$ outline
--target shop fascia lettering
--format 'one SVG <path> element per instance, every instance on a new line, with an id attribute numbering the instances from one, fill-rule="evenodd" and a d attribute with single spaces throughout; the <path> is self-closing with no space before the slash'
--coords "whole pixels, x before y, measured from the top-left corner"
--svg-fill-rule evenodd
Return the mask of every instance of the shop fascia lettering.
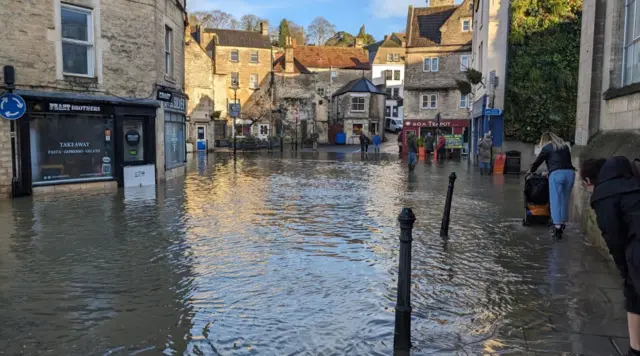
<path id="1" fill-rule="evenodd" d="M 438 126 L 437 122 L 433 121 L 424 121 L 420 122 L 416 121 L 405 121 L 405 126 L 412 127 L 438 127 Z M 451 126 L 451 122 L 440 122 L 440 127 L 449 127 Z"/>
<path id="2" fill-rule="evenodd" d="M 87 112 L 100 112 L 101 110 L 99 106 L 83 105 L 67 104 L 53 103 L 49 103 L 49 110 L 51 111 L 68 112 L 72 111 Z"/>
<path id="3" fill-rule="evenodd" d="M 59 142 L 59 148 L 61 149 L 55 150 L 48 150 L 48 155 L 67 154 L 83 154 L 100 153 L 100 149 L 90 149 L 90 142 Z"/>

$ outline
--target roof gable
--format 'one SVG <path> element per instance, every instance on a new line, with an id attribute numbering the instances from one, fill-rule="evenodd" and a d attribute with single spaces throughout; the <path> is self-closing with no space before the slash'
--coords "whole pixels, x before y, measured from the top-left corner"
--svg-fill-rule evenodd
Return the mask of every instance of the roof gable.
<path id="1" fill-rule="evenodd" d="M 462 17 L 471 16 L 470 0 L 466 0 L 460 5 L 453 5 L 419 8 L 409 8 L 409 15 L 407 27 L 408 34 L 407 43 L 407 47 L 426 47 L 444 45 L 457 45 L 471 43 L 472 36 L 471 32 L 463 34 L 461 26 L 457 22 Z"/>
<path id="2" fill-rule="evenodd" d="M 363 77 L 351 81 L 345 85 L 333 94 L 332 97 L 334 97 L 348 93 L 367 93 L 383 95 L 385 94 L 376 87 L 369 79 Z"/>

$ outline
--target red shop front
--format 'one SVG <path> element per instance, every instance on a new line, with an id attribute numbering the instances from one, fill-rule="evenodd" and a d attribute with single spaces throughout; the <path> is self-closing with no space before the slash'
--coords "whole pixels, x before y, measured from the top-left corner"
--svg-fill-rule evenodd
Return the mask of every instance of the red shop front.
<path id="1" fill-rule="evenodd" d="M 438 123 L 434 120 L 427 120 L 405 119 L 403 123 L 403 152 L 407 152 L 407 137 L 409 132 L 414 132 L 419 137 L 426 137 L 428 132 L 432 132 L 432 135 L 436 136 L 438 129 Z M 465 119 L 446 119 L 440 121 L 439 129 L 442 135 L 460 135 L 464 134 L 465 129 L 469 127 L 469 120 Z"/>

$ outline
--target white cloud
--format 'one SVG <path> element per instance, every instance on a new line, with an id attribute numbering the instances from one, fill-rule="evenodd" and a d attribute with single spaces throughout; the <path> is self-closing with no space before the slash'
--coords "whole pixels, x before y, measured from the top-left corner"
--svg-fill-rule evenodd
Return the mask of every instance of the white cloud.
<path id="1" fill-rule="evenodd" d="M 371 7 L 370 9 L 373 15 L 379 18 L 406 17 L 408 12 L 408 6 L 412 5 L 415 7 L 426 7 L 426 0 L 372 0 Z M 462 0 L 456 0 L 454 1 L 457 5 L 462 2 Z"/>

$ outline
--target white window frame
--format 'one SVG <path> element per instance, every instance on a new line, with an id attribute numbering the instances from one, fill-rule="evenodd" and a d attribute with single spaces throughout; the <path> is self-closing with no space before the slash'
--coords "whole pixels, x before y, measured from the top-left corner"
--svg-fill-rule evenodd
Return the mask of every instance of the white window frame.
<path id="1" fill-rule="evenodd" d="M 400 54 L 398 53 L 394 53 L 393 56 L 393 61 L 398 62 L 400 61 Z"/>
<path id="2" fill-rule="evenodd" d="M 350 101 L 351 106 L 350 109 L 351 112 L 359 112 L 361 113 L 366 111 L 366 100 L 364 96 L 351 96 Z M 362 105 L 362 109 L 359 109 L 358 106 Z M 354 106 L 355 104 L 356 108 L 354 110 Z"/>
<path id="3" fill-rule="evenodd" d="M 259 51 L 257 50 L 252 50 L 250 53 L 250 63 L 259 63 Z M 254 54 L 255 56 L 255 62 L 254 59 Z"/>
<path id="4" fill-rule="evenodd" d="M 169 26 L 165 25 L 165 42 L 164 46 L 165 50 L 165 74 L 169 76 L 169 77 L 173 77 L 174 73 L 174 66 L 173 47 L 174 49 L 173 42 L 173 29 Z"/>
<path id="5" fill-rule="evenodd" d="M 399 70 L 394 70 L 393 73 L 393 80 L 396 81 L 400 81 L 402 80 L 401 71 Z M 396 74 L 398 74 L 397 76 L 397 80 L 396 78 Z"/>
<path id="6" fill-rule="evenodd" d="M 259 86 L 259 77 L 258 73 L 251 73 L 250 76 L 250 89 L 257 89 Z"/>
<path id="7" fill-rule="evenodd" d="M 464 18 L 462 19 L 461 20 L 461 31 L 464 32 L 472 32 L 472 19 L 470 18 Z M 464 27 L 466 21 L 468 24 L 468 28 L 466 31 Z"/>
<path id="8" fill-rule="evenodd" d="M 391 109 L 391 117 L 394 118 L 398 118 L 399 116 L 399 107 L 397 106 L 392 106 Z"/>
<path id="9" fill-rule="evenodd" d="M 240 87 L 240 79 L 239 72 L 232 72 L 229 74 L 230 78 L 230 83 L 231 87 Z M 236 82 L 234 86 L 234 73 L 236 77 Z"/>
<path id="10" fill-rule="evenodd" d="M 316 93 L 320 96 L 324 97 L 326 93 L 325 88 L 323 87 L 317 87 L 316 89 Z"/>
<path id="11" fill-rule="evenodd" d="M 460 92 L 459 104 L 459 108 L 462 109 L 466 109 L 470 108 L 470 94 L 464 95 L 461 93 Z M 463 97 L 466 104 L 467 105 L 463 105 Z"/>
<path id="12" fill-rule="evenodd" d="M 95 55 L 94 32 L 93 24 L 94 22 L 93 10 L 81 7 L 79 7 L 67 4 L 60 4 L 60 10 L 64 9 L 75 12 L 82 13 L 87 15 L 87 41 L 76 40 L 62 37 L 63 30 L 62 27 L 62 13 L 60 16 L 60 32 L 61 42 L 71 44 L 83 46 L 87 48 L 87 74 L 79 73 L 64 72 L 64 64 L 63 67 L 63 75 L 71 76 L 88 77 L 92 78 L 95 77 Z M 62 59 L 64 62 L 64 51 L 62 51 Z"/>
<path id="13" fill-rule="evenodd" d="M 423 66 L 423 72 L 438 72 L 439 70 L 439 57 L 424 57 L 422 62 Z M 429 62 L 429 68 L 425 68 L 428 67 L 424 64 L 428 58 Z"/>
<path id="14" fill-rule="evenodd" d="M 392 53 L 388 53 L 387 56 L 387 62 L 389 62 L 393 61 L 393 55 Z"/>
<path id="15" fill-rule="evenodd" d="M 470 66 L 471 56 L 469 55 L 461 55 L 460 58 L 460 71 L 462 72 L 466 71 L 469 67 Z M 466 67 L 464 64 L 464 59 L 466 59 L 467 63 Z"/>
<path id="16" fill-rule="evenodd" d="M 424 110 L 433 110 L 437 109 L 438 99 L 438 94 L 436 93 L 423 93 L 421 96 L 421 109 Z M 428 104 L 425 108 L 425 104 L 424 100 L 426 96 L 429 99 Z M 435 105 L 430 105 L 435 101 Z M 435 96 L 435 100 L 432 100 L 434 98 Z"/>
<path id="17" fill-rule="evenodd" d="M 331 78 L 333 79 L 337 78 L 337 71 L 335 70 L 331 70 Z"/>
<path id="18" fill-rule="evenodd" d="M 228 59 L 232 62 L 239 62 L 239 50 L 237 49 L 232 49 L 230 53 L 230 58 Z M 234 55 L 234 53 L 236 54 L 236 58 L 235 60 L 233 59 Z"/>
<path id="19" fill-rule="evenodd" d="M 638 5 L 638 0 L 626 0 L 625 3 L 624 38 L 622 69 L 622 86 L 640 82 L 640 68 L 634 70 L 634 63 L 640 63 L 640 59 L 634 58 L 637 52 L 636 47 L 640 45 L 640 8 Z M 630 23 L 629 8 L 633 6 L 633 14 L 631 17 L 633 20 L 633 24 Z M 629 64 L 629 54 L 631 54 L 631 63 L 629 71 L 627 73 L 627 67 Z M 638 31 L 638 35 L 634 34 Z"/>

